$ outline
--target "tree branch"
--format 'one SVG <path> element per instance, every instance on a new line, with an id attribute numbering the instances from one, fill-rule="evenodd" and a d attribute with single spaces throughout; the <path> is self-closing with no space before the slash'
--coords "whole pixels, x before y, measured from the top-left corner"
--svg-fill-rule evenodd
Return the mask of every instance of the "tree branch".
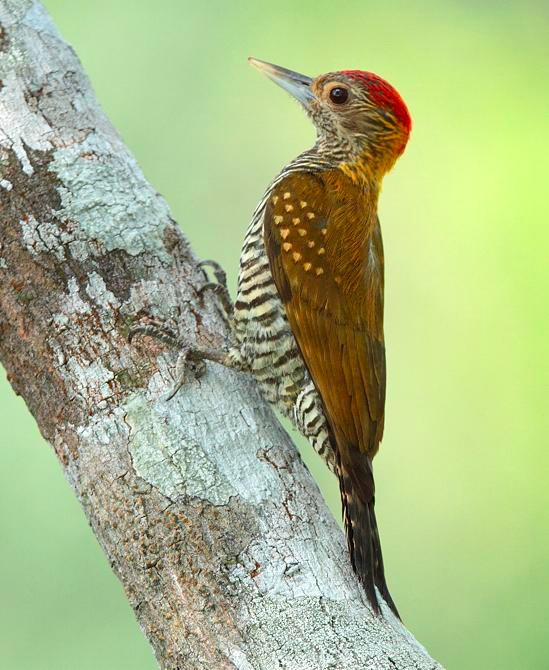
<path id="1" fill-rule="evenodd" d="M 290 441 L 248 377 L 209 363 L 204 377 L 187 383 L 170 403 L 164 397 L 172 382 L 176 353 L 152 338 L 142 337 L 130 345 L 127 336 L 131 325 L 149 317 L 173 323 L 190 342 L 219 347 L 226 333 L 216 296 L 207 292 L 203 301 L 197 291 L 207 281 L 161 197 L 153 190 L 99 107 L 74 52 L 63 42 L 40 3 L 29 0 L 0 0 L 0 355 L 15 391 L 23 396 L 44 437 L 53 445 L 68 478 L 163 668 L 261 670 L 331 668 L 384 670 L 440 668 L 384 606 L 383 617 L 374 617 L 350 568 L 342 535 Z"/>

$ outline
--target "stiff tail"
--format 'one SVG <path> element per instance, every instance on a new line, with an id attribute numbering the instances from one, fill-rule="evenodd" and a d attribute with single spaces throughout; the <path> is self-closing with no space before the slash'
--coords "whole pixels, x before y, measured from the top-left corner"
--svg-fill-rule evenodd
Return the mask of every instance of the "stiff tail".
<path id="1" fill-rule="evenodd" d="M 390 595 L 385 579 L 381 547 L 375 514 L 375 489 L 371 461 L 366 454 L 352 448 L 346 451 L 344 460 L 340 456 L 338 460 L 338 470 L 344 522 L 352 566 L 358 577 L 375 612 L 379 613 L 380 609 L 375 587 L 379 590 L 384 600 L 396 616 L 401 619 L 396 606 Z"/>

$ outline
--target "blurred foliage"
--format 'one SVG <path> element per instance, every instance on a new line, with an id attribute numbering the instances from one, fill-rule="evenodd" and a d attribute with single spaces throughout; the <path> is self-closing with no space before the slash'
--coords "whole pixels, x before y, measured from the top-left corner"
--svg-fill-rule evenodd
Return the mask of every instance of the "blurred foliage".
<path id="1" fill-rule="evenodd" d="M 155 187 L 165 196 L 199 256 L 220 259 L 235 286 L 240 246 L 249 217 L 266 184 L 288 160 L 312 143 L 314 134 L 307 119 L 285 94 L 245 65 L 249 54 L 311 74 L 351 67 L 374 70 L 395 84 L 409 104 L 415 127 L 409 148 L 385 184 L 381 207 L 387 263 L 386 332 L 388 355 L 387 429 L 376 467 L 378 512 L 391 591 L 409 628 L 446 667 L 464 670 L 531 670 L 548 666 L 549 465 L 547 400 L 549 373 L 548 187 L 549 9 L 544 2 L 365 1 L 191 2 L 187 0 L 48 0 L 46 4 L 63 34 L 76 48 L 104 107 Z M 25 407 L 4 381 L 1 386 L 0 533 L 4 550 L 0 557 L 0 666 L 9 670 L 138 670 L 156 667 L 118 585 L 61 473 L 51 449 L 45 445 Z M 337 487 L 304 445 L 303 454 L 338 515 Z"/>

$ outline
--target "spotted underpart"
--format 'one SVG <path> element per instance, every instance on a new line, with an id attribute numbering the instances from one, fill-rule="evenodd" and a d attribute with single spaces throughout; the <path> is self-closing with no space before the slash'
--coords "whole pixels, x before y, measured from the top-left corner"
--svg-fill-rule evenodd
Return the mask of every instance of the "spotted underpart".
<path id="1" fill-rule="evenodd" d="M 287 320 L 283 303 L 274 283 L 264 242 L 263 225 L 266 207 L 275 207 L 274 223 L 279 227 L 284 252 L 290 254 L 295 263 L 300 263 L 304 271 L 319 276 L 324 272 L 322 256 L 325 252 L 319 239 L 323 235 L 321 227 L 318 235 L 310 233 L 311 224 L 316 224 L 314 212 L 306 201 L 293 198 L 290 191 L 278 192 L 277 187 L 288 175 L 307 168 L 325 169 L 326 165 L 306 153 L 294 161 L 271 184 L 255 211 L 244 241 L 241 255 L 237 297 L 234 314 L 234 330 L 237 346 L 233 351 L 234 358 L 244 362 L 254 375 L 264 397 L 290 419 L 299 431 L 308 438 L 313 447 L 323 458 L 331 470 L 335 471 L 335 461 L 320 398 L 306 368 Z"/>

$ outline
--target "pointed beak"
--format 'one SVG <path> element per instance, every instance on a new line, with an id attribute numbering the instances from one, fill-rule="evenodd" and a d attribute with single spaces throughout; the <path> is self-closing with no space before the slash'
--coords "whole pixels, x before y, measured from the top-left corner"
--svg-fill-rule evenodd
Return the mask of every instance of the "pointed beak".
<path id="1" fill-rule="evenodd" d="M 250 57 L 248 60 L 249 64 L 264 74 L 294 97 L 308 110 L 314 97 L 311 87 L 313 79 L 305 75 Z"/>

